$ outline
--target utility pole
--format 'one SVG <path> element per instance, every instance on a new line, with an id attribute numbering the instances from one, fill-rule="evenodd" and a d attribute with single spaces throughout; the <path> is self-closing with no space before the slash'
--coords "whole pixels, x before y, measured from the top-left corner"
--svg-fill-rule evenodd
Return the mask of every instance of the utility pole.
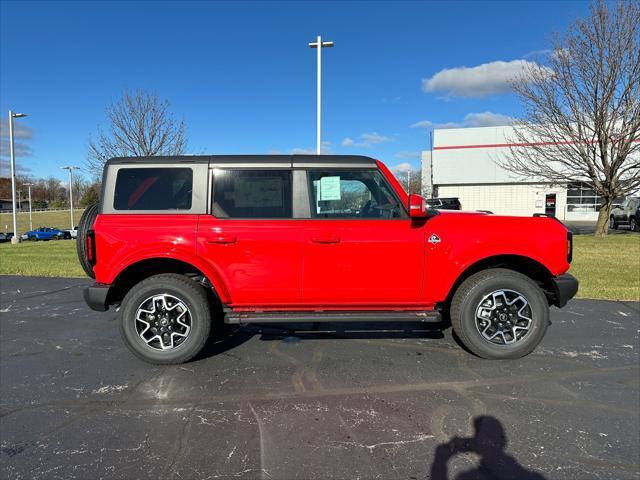
<path id="1" fill-rule="evenodd" d="M 31 231 L 33 230 L 32 217 L 32 206 L 31 187 L 36 184 L 30 183 L 26 183 L 23 185 L 28 187 L 28 192 L 29 212 L 29 230 Z"/>
<path id="2" fill-rule="evenodd" d="M 71 229 L 72 231 L 74 228 L 73 201 L 73 170 L 80 169 L 80 167 L 72 166 L 64 166 L 60 168 L 69 171 L 69 184 L 70 206 Z"/>
<path id="3" fill-rule="evenodd" d="M 310 48 L 317 48 L 317 143 L 316 154 L 321 155 L 321 75 L 322 53 L 322 48 L 334 47 L 334 42 L 323 42 L 319 34 L 315 43 L 310 43 L 308 44 Z"/>
<path id="4" fill-rule="evenodd" d="M 14 118 L 20 118 L 28 116 L 22 113 L 15 113 L 9 110 L 9 126 L 10 148 L 11 178 L 12 189 L 13 225 L 13 235 L 11 239 L 11 244 L 17 244 L 21 241 L 17 231 L 17 221 L 16 198 L 16 177 L 15 156 L 14 143 L 13 122 Z"/>

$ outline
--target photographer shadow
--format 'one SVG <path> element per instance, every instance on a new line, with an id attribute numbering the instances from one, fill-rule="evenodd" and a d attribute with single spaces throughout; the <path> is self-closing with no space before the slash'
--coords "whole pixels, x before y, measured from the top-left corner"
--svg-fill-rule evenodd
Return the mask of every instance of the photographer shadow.
<path id="1" fill-rule="evenodd" d="M 457 454 L 464 453 L 475 453 L 480 456 L 480 461 L 478 466 L 460 473 L 456 476 L 454 480 L 545 480 L 545 477 L 538 473 L 527 469 L 518 463 L 516 459 L 506 453 L 507 438 L 503 427 L 499 420 L 491 416 L 479 416 L 474 419 L 474 436 L 470 438 L 453 437 L 448 443 L 441 444 L 436 447 L 434 460 L 431 466 L 431 474 L 428 478 L 432 480 L 448 480 L 448 461 Z"/>

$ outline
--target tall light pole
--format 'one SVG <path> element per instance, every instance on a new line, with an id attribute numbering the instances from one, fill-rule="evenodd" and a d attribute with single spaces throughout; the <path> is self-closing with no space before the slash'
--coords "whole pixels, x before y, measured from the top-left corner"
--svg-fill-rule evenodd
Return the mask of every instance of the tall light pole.
<path id="1" fill-rule="evenodd" d="M 331 47 L 335 46 L 333 42 L 322 42 L 321 36 L 319 34 L 315 43 L 309 43 L 309 48 L 317 48 L 317 146 L 316 151 L 317 155 L 321 155 L 321 78 L 322 48 Z"/>
<path id="2" fill-rule="evenodd" d="M 16 175 L 15 158 L 14 143 L 13 122 L 14 118 L 20 118 L 28 116 L 22 113 L 15 113 L 9 110 L 9 126 L 10 148 L 11 177 L 12 187 L 12 196 L 13 218 L 13 236 L 11 239 L 11 244 L 17 244 L 21 241 L 17 231 L 17 221 L 16 198 Z"/>
<path id="3" fill-rule="evenodd" d="M 72 166 L 64 166 L 60 168 L 69 171 L 69 183 L 70 205 L 71 231 L 74 227 L 73 204 L 73 170 L 80 169 L 80 167 Z"/>
<path id="4" fill-rule="evenodd" d="M 31 187 L 35 185 L 36 184 L 30 183 L 26 183 L 22 185 L 28 187 L 28 192 L 29 212 L 29 230 L 31 231 L 33 230 L 32 219 L 32 204 L 31 191 Z"/>

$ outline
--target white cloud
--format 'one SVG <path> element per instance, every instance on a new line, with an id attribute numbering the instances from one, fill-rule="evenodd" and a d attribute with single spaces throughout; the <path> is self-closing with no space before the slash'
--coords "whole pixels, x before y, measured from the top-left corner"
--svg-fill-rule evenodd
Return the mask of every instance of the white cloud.
<path id="1" fill-rule="evenodd" d="M 409 125 L 410 128 L 432 128 L 434 125 L 434 123 L 428 120 L 422 120 Z"/>
<path id="2" fill-rule="evenodd" d="M 347 147 L 356 147 L 369 148 L 375 145 L 394 141 L 394 138 L 378 134 L 376 131 L 371 133 L 364 133 L 358 137 L 360 139 L 356 140 L 349 137 L 344 138 L 341 143 L 342 146 Z"/>
<path id="3" fill-rule="evenodd" d="M 297 148 L 293 148 L 290 152 L 290 154 L 295 155 L 316 155 L 316 147 L 310 148 Z M 327 141 L 323 141 L 321 144 L 321 154 L 332 154 L 333 152 L 331 146 L 331 142 Z"/>
<path id="4" fill-rule="evenodd" d="M 487 112 L 474 113 L 470 113 L 465 116 L 464 122 L 464 126 L 473 127 L 501 126 L 510 125 L 514 122 L 514 118 L 502 114 L 485 111 Z"/>
<path id="5" fill-rule="evenodd" d="M 14 150 L 16 158 L 32 156 L 33 152 L 30 143 L 33 138 L 33 130 L 30 126 L 26 125 L 19 120 L 15 120 L 14 123 L 14 127 L 13 131 L 14 135 Z M 10 148 L 8 126 L 8 120 L 0 119 L 0 159 L 9 159 L 10 155 Z M 2 170 L 4 176 L 4 164 Z"/>
<path id="6" fill-rule="evenodd" d="M 411 128 L 458 128 L 462 126 L 460 123 L 453 122 L 441 123 L 437 123 L 427 120 L 422 120 L 408 126 Z"/>
<path id="7" fill-rule="evenodd" d="M 510 92 L 510 82 L 529 68 L 539 66 L 534 62 L 523 60 L 513 60 L 511 61 L 496 61 L 483 64 L 473 67 L 458 67 L 441 70 L 430 78 L 422 79 L 422 89 L 426 92 L 440 92 L 448 96 L 473 97 L 482 97 L 494 94 Z"/>
<path id="8" fill-rule="evenodd" d="M 419 158 L 420 156 L 420 152 L 416 151 L 408 151 L 404 150 L 406 151 L 400 151 L 395 154 L 394 157 L 398 159 L 408 159 Z"/>
<path id="9" fill-rule="evenodd" d="M 407 162 L 403 162 L 394 166 L 392 166 L 390 170 L 395 174 L 399 173 L 403 173 L 406 174 L 406 172 L 410 171 L 414 171 L 417 169 L 411 165 L 411 164 Z"/>
<path id="10" fill-rule="evenodd" d="M 411 128 L 425 128 L 444 129 L 455 128 L 478 127 L 499 126 L 510 125 L 514 122 L 514 118 L 502 114 L 485 111 L 487 112 L 470 113 L 465 116 L 463 122 L 454 122 L 438 123 L 427 120 L 419 121 L 408 126 Z"/>

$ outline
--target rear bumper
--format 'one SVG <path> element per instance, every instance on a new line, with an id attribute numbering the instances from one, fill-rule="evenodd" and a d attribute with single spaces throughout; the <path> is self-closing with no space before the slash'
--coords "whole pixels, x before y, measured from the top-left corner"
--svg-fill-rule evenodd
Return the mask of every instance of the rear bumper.
<path id="1" fill-rule="evenodd" d="M 100 284 L 96 283 L 91 286 L 86 288 L 85 288 L 83 293 L 84 299 L 87 304 L 92 310 L 99 311 L 104 311 L 108 310 L 107 297 L 110 289 L 110 285 Z"/>
<path id="2" fill-rule="evenodd" d="M 556 306 L 561 307 L 565 306 L 568 301 L 575 296 L 579 287 L 579 283 L 577 279 L 570 274 L 564 274 L 552 279 L 555 292 L 555 302 L 553 302 Z"/>

